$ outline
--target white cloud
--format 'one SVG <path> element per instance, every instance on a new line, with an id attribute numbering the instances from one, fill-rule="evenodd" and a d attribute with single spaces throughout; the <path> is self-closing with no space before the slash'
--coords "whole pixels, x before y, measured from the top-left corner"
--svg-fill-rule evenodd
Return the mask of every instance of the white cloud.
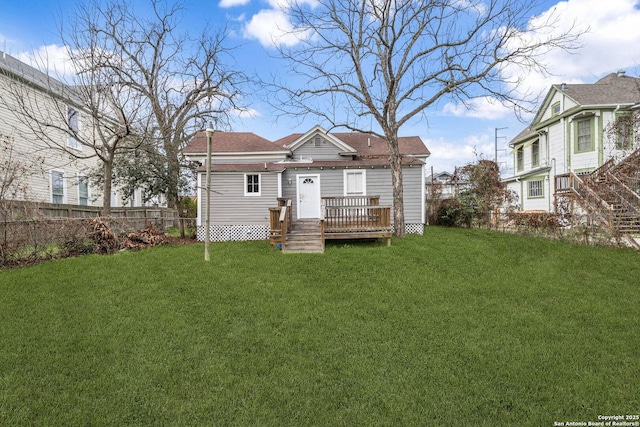
<path id="1" fill-rule="evenodd" d="M 262 116 L 260 112 L 258 110 L 251 108 L 245 108 L 243 109 L 234 109 L 232 112 L 235 116 L 242 119 L 243 118 L 250 118 L 248 119 L 258 118 Z"/>
<path id="2" fill-rule="evenodd" d="M 54 77 L 63 81 L 70 79 L 75 73 L 68 55 L 68 48 L 64 46 L 59 46 L 54 44 L 40 47 L 32 52 L 21 52 L 16 55 L 17 59 Z"/>
<path id="3" fill-rule="evenodd" d="M 543 26 L 544 23 L 554 22 L 553 28 L 533 33 L 519 39 L 517 43 L 530 44 L 534 40 L 542 39 L 550 35 L 570 31 L 573 25 L 575 31 L 589 30 L 578 39 L 579 48 L 571 51 L 556 49 L 543 54 L 541 59 L 551 75 L 546 75 L 523 67 L 509 66 L 504 69 L 502 74 L 507 80 L 519 82 L 512 88 L 519 94 L 540 102 L 552 84 L 569 83 L 593 83 L 604 75 L 622 69 L 640 69 L 640 52 L 634 51 L 634 46 L 640 45 L 640 7 L 638 0 L 566 0 L 558 3 L 530 20 L 530 28 Z M 485 97 L 468 101 L 469 108 L 461 104 L 446 103 L 442 112 L 447 115 L 488 120 L 495 120 L 513 117 L 514 112 L 497 101 Z M 522 105 L 526 108 L 535 109 L 540 105 Z M 524 114 L 524 119 L 533 119 L 533 114 Z"/>
<path id="4" fill-rule="evenodd" d="M 244 36 L 247 38 L 257 39 L 264 47 L 272 47 L 280 45 L 287 46 L 293 46 L 304 40 L 308 39 L 312 34 L 311 29 L 297 27 L 293 24 L 287 11 L 291 6 L 291 0 L 266 0 L 270 8 L 261 10 L 251 17 L 244 27 Z M 317 6 L 317 0 L 298 0 L 295 7 L 308 7 L 312 9 Z"/>
<path id="5" fill-rule="evenodd" d="M 461 167 L 475 162 L 480 159 L 484 159 L 495 160 L 496 150 L 495 128 L 488 128 L 483 132 L 469 135 L 458 138 L 447 138 L 429 139 L 423 136 L 422 138 L 431 154 L 427 161 L 427 166 L 426 170 L 429 175 L 432 165 L 435 173 L 444 171 L 453 172 L 456 167 Z M 498 143 L 498 162 L 500 165 L 503 176 L 509 176 L 512 172 L 512 157 L 506 148 L 505 142 L 503 138 L 499 138 Z"/>
<path id="6" fill-rule="evenodd" d="M 521 92 L 546 93 L 551 84 L 568 83 L 591 83 L 606 74 L 622 69 L 637 67 L 640 63 L 640 55 L 634 47 L 640 45 L 640 12 L 638 0 L 570 0 L 563 1 L 531 20 L 531 25 L 538 25 L 554 16 L 558 18 L 554 27 L 555 32 L 568 31 L 574 23 L 578 30 L 588 29 L 587 33 L 581 36 L 578 42 L 583 47 L 569 52 L 557 49 L 545 54 L 543 60 L 552 75 L 547 77 L 539 73 L 528 73 L 522 77 L 522 70 L 511 68 L 506 70 L 507 76 L 521 76 L 522 86 L 517 89 Z M 538 36 L 544 37 L 542 33 Z"/>
<path id="7" fill-rule="evenodd" d="M 250 1 L 251 0 L 221 0 L 218 5 L 219 7 L 224 8 L 228 8 L 247 5 Z"/>
<path id="8" fill-rule="evenodd" d="M 292 46 L 309 37 L 311 33 L 309 30 L 295 29 L 289 18 L 283 10 L 275 9 L 264 9 L 254 15 L 251 19 L 245 26 L 245 37 L 257 39 L 263 46 L 270 47 L 277 45 Z"/>
<path id="9" fill-rule="evenodd" d="M 461 104 L 448 103 L 444 106 L 443 111 L 444 114 L 460 117 L 468 117 L 489 120 L 496 120 L 505 118 L 513 115 L 513 110 L 505 106 L 495 99 L 488 97 L 481 97 L 470 100 L 467 105 Z"/>

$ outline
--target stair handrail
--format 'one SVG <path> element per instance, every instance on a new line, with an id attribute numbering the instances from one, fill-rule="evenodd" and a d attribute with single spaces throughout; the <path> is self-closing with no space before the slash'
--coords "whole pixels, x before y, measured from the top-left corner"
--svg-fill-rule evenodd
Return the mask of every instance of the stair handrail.
<path id="1" fill-rule="evenodd" d="M 325 223 L 326 209 L 327 205 L 326 200 L 323 199 L 321 202 L 320 225 L 321 243 L 322 241 L 323 251 L 324 249 L 325 241 L 325 237 L 324 233 L 325 229 Z"/>
<path id="2" fill-rule="evenodd" d="M 609 172 L 607 177 L 611 179 L 624 190 L 627 196 L 631 196 L 631 198 L 635 198 L 640 207 L 640 196 L 617 177 Z M 635 213 L 640 213 L 640 208 L 631 203 L 627 197 L 623 197 L 618 193 L 616 193 L 626 206 L 632 209 Z"/>
<path id="3" fill-rule="evenodd" d="M 586 181 L 581 179 L 573 173 L 571 173 L 573 179 L 581 185 L 575 186 L 571 184 L 571 190 L 583 200 L 588 206 L 583 206 L 589 211 L 591 211 L 600 218 L 600 220 L 610 228 L 613 228 L 612 206 L 600 197 L 589 185 Z M 607 213 L 606 214 L 602 212 L 603 210 Z M 587 194 L 582 194 L 583 192 Z"/>
<path id="4" fill-rule="evenodd" d="M 601 178 L 605 176 L 609 171 L 617 165 L 614 158 L 612 157 L 603 163 L 601 166 L 590 172 L 588 176 L 592 177 L 593 178 Z"/>
<path id="5" fill-rule="evenodd" d="M 284 205 L 281 209 L 279 218 L 281 233 L 281 239 L 282 250 L 285 250 L 287 232 L 290 227 L 291 223 L 291 199 L 288 199 Z"/>
<path id="6" fill-rule="evenodd" d="M 640 157 L 640 148 L 637 148 L 632 152 L 628 155 L 616 163 L 611 169 L 611 171 L 618 169 L 622 167 L 631 161 L 636 159 Z M 614 159 L 609 159 L 612 160 Z"/>

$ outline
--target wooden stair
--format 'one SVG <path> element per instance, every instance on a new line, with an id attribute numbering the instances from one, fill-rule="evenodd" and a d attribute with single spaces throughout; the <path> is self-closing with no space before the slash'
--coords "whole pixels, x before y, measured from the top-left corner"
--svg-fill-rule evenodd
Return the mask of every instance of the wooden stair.
<path id="1" fill-rule="evenodd" d="M 292 228 L 287 234 L 283 252 L 292 253 L 324 253 L 324 243 L 322 235 L 320 220 L 299 220 L 292 223 Z"/>

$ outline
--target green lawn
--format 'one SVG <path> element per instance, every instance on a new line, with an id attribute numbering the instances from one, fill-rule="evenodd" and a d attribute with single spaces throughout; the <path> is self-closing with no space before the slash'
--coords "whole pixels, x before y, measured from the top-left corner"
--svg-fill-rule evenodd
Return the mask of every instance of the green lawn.
<path id="1" fill-rule="evenodd" d="M 59 260 L 27 268 L 0 271 L 0 425 L 116 425 L 405 426 L 420 425 L 553 426 L 555 422 L 598 421 L 598 415 L 640 414 L 640 255 L 630 250 L 588 247 L 479 230 L 428 228 L 424 235 L 395 240 L 390 248 L 378 243 L 329 244 L 325 254 L 282 254 L 263 242 L 213 244 L 212 262 L 203 262 L 203 245 L 155 248 L 139 252 Z"/>

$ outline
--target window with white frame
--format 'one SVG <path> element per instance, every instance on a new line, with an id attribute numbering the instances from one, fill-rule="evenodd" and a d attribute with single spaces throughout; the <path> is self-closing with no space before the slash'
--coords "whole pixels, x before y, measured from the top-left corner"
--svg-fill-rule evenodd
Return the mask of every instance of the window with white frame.
<path id="1" fill-rule="evenodd" d="M 52 170 L 50 178 L 51 180 L 51 203 L 56 203 L 60 204 L 65 203 L 64 184 L 64 172 L 59 170 Z"/>
<path id="2" fill-rule="evenodd" d="M 69 107 L 67 111 L 68 126 L 70 133 L 67 139 L 67 146 L 74 149 L 78 150 L 81 148 L 77 138 L 74 135 L 78 133 L 80 129 L 79 126 L 79 115 L 78 111 L 73 108 Z"/>
<path id="3" fill-rule="evenodd" d="M 516 152 L 516 170 L 521 172 L 524 168 L 524 152 L 523 147 L 519 147 Z"/>
<path id="4" fill-rule="evenodd" d="M 80 205 L 87 206 L 89 203 L 89 181 L 86 176 L 78 175 L 78 204 Z"/>
<path id="5" fill-rule="evenodd" d="M 245 174 L 245 196 L 261 196 L 261 174 Z"/>
<path id="6" fill-rule="evenodd" d="M 589 151 L 593 149 L 593 133 L 592 135 L 593 119 L 591 118 L 584 119 L 576 120 L 576 151 L 579 152 L 585 151 Z"/>
<path id="7" fill-rule="evenodd" d="M 544 181 L 543 179 L 539 179 L 537 180 L 532 180 L 527 182 L 528 192 L 528 198 L 539 198 L 544 197 L 544 193 L 543 188 Z"/>
<path id="8" fill-rule="evenodd" d="M 344 196 L 351 196 L 366 195 L 366 170 L 344 170 Z"/>
<path id="9" fill-rule="evenodd" d="M 532 167 L 536 167 L 539 166 L 540 159 L 539 152 L 539 141 L 535 141 L 531 146 L 531 159 Z"/>

